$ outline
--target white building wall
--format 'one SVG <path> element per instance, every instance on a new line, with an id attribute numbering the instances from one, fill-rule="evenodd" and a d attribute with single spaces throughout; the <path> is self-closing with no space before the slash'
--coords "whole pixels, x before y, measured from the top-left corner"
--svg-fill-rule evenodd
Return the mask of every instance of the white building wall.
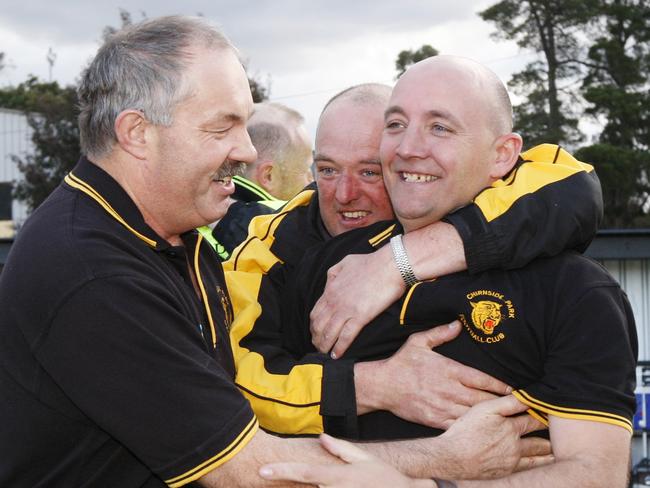
<path id="1" fill-rule="evenodd" d="M 22 176 L 12 158 L 12 155 L 24 158 L 26 154 L 32 151 L 31 130 L 27 123 L 27 118 L 22 111 L 0 108 L 0 182 L 12 182 L 22 180 Z M 25 205 L 14 200 L 12 207 L 12 213 L 14 224 L 18 226 L 22 225 L 27 216 L 27 209 Z"/>
<path id="2" fill-rule="evenodd" d="M 639 361 L 650 361 L 650 259 L 637 259 L 621 260 L 606 260 L 602 261 L 603 264 L 620 284 L 625 291 L 628 297 L 632 307 L 635 319 L 639 344 Z"/>

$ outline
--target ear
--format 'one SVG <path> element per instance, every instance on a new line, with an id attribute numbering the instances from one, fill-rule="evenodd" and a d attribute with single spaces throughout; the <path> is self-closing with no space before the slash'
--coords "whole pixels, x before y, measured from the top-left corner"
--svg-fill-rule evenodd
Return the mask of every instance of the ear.
<path id="1" fill-rule="evenodd" d="M 114 128 L 119 146 L 126 152 L 130 154 L 134 157 L 141 160 L 146 158 L 146 144 L 147 140 L 146 133 L 150 125 L 141 111 L 129 109 L 121 112 L 117 117 L 115 121 Z"/>
<path id="2" fill-rule="evenodd" d="M 254 171 L 255 171 L 255 179 L 258 184 L 268 192 L 271 194 L 274 194 L 275 185 L 277 184 L 277 175 L 274 174 L 274 165 L 273 161 L 268 159 L 260 162 L 256 164 Z"/>
<path id="3" fill-rule="evenodd" d="M 519 134 L 511 132 L 507 134 L 503 135 L 496 139 L 495 146 L 496 158 L 490 174 L 491 177 L 495 179 L 500 179 L 512 169 L 518 160 L 523 144 L 521 136 Z"/>

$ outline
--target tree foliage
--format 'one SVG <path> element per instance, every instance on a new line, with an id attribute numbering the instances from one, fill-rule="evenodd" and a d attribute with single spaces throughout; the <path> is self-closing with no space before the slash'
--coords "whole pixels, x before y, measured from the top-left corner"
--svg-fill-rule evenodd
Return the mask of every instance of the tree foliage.
<path id="1" fill-rule="evenodd" d="M 581 149 L 578 154 L 595 165 L 601 180 L 605 202 L 605 227 L 630 227 L 644 221 L 650 204 L 650 99 L 648 80 L 650 73 L 650 6 L 645 0 L 603 0 L 599 6 L 600 11 L 588 33 L 591 43 L 585 63 L 587 73 L 582 84 L 582 91 L 585 99 L 589 104 L 585 112 L 605 122 L 596 144 Z"/>
<path id="2" fill-rule="evenodd" d="M 17 183 L 14 188 L 14 197 L 25 202 L 30 209 L 36 208 L 60 182 L 76 162 L 79 156 L 79 133 L 77 124 L 76 91 L 74 86 L 61 87 L 55 82 L 45 83 L 32 76 L 25 82 L 15 87 L 0 89 L 0 106 L 24 111 L 27 116 L 27 121 L 32 130 L 33 153 L 22 158 L 11 156 L 24 176 L 24 180 Z"/>
<path id="3" fill-rule="evenodd" d="M 520 47 L 538 54 L 540 58 L 528 64 L 522 72 L 516 74 L 509 84 L 515 93 L 526 99 L 514 108 L 517 129 L 531 145 L 544 141 L 572 145 L 580 141 L 581 136 L 577 129 L 578 117 L 570 108 L 577 104 L 571 87 L 581 70 L 580 59 L 581 45 L 578 38 L 594 11 L 596 0 L 503 0 L 479 13 L 484 20 L 494 23 L 498 30 L 492 36 L 498 39 L 515 40 Z"/>
<path id="4" fill-rule="evenodd" d="M 516 129 L 521 132 L 527 145 L 553 141 L 575 149 L 584 139 L 578 131 L 577 120 L 591 118 L 602 125 L 602 131 L 596 135 L 594 143 L 578 150 L 577 157 L 594 165 L 601 180 L 605 202 L 605 227 L 626 227 L 650 224 L 648 213 L 650 206 L 650 101 L 648 78 L 650 74 L 650 6 L 647 0 L 502 0 L 478 14 L 496 26 L 495 38 L 513 40 L 524 49 L 538 54 L 538 59 L 528 64 L 524 70 L 514 74 L 508 85 L 525 100 L 514 108 Z"/>
<path id="5" fill-rule="evenodd" d="M 398 72 L 397 77 L 398 78 L 404 73 L 409 66 L 427 58 L 435 56 L 440 53 L 430 45 L 425 44 L 415 51 L 411 50 L 404 50 L 399 53 L 395 63 L 395 68 Z"/>

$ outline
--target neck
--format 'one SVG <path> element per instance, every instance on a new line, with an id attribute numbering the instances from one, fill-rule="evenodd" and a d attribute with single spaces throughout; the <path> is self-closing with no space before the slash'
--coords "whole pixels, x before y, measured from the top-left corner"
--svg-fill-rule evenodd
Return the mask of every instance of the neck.
<path id="1" fill-rule="evenodd" d="M 114 150 L 110 155 L 104 158 L 91 159 L 94 163 L 110 175 L 122 188 L 129 196 L 141 213 L 146 224 L 158 235 L 174 246 L 183 245 L 180 236 L 180 232 L 171 231 L 168 227 L 168 220 L 159 215 L 153 210 L 156 206 L 152 203 L 160 196 L 151 195 L 150 186 L 146 184 L 144 176 L 139 169 L 142 166 L 139 161 L 131 161 L 123 157 Z"/>

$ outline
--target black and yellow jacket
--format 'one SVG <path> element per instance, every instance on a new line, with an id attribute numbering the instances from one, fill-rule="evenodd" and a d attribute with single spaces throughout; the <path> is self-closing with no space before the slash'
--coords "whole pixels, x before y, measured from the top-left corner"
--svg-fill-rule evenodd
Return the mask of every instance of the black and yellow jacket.
<path id="1" fill-rule="evenodd" d="M 256 217 L 251 222 L 248 236 L 224 265 L 235 316 L 231 331 L 231 338 L 237 370 L 236 383 L 249 400 L 262 426 L 269 431 L 286 434 L 316 434 L 325 431 L 335 433 L 344 432 L 356 413 L 352 360 L 330 360 L 326 355 L 315 353 L 296 358 L 287 351 L 283 336 L 282 309 L 288 286 L 302 273 L 299 264 L 308 248 L 330 239 L 320 218 L 316 190 L 309 187 L 291 200 L 279 213 Z M 536 257 L 554 255 L 565 249 L 585 250 L 595 234 L 602 216 L 602 196 L 599 182 L 592 166 L 578 161 L 558 146 L 545 144 L 522 153 L 520 161 L 510 174 L 479 194 L 472 203 L 447 216 L 446 220 L 454 225 L 463 240 L 469 274 L 493 268 L 507 269 L 520 267 Z"/>
<path id="2" fill-rule="evenodd" d="M 248 226 L 253 217 L 274 212 L 287 202 L 277 199 L 256 183 L 241 176 L 233 176 L 233 182 L 235 186 L 235 191 L 231 197 L 235 202 L 231 204 L 226 214 L 216 225 L 212 231 L 208 226 L 198 229 L 210 243 L 223 260 L 228 259 L 234 248 L 246 239 L 248 232 Z"/>

